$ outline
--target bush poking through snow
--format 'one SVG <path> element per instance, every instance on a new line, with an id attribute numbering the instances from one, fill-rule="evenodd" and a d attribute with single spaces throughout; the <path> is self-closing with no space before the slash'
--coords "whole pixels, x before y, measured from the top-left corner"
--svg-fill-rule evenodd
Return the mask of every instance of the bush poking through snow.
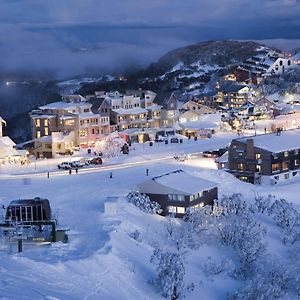
<path id="1" fill-rule="evenodd" d="M 231 196 L 226 196 L 222 198 L 220 207 L 224 211 L 217 219 L 216 227 L 218 231 L 218 236 L 221 243 L 227 246 L 233 246 L 237 253 L 241 264 L 239 273 L 243 277 L 247 277 L 252 265 L 266 250 L 266 245 L 262 242 L 266 232 L 265 228 L 255 220 L 254 215 L 250 210 L 243 198 L 241 194 L 234 194 Z"/>
<path id="2" fill-rule="evenodd" d="M 127 196 L 128 201 L 131 203 L 132 203 L 143 211 L 147 213 L 155 214 L 157 213 L 161 213 L 161 208 L 159 204 L 157 202 L 151 201 L 149 197 L 148 196 L 137 191 L 132 191 L 134 192 L 130 192 Z"/>
<path id="3" fill-rule="evenodd" d="M 223 195 L 223 196 L 221 199 L 220 204 L 223 210 L 223 214 L 226 215 L 238 215 L 243 213 L 248 210 L 247 204 L 240 193 L 235 193 L 230 196 Z"/>
<path id="4" fill-rule="evenodd" d="M 269 207 L 268 212 L 273 218 L 277 225 L 283 229 L 282 239 L 285 244 L 292 244 L 300 239 L 300 215 L 298 211 L 294 208 L 293 204 L 289 203 L 284 199 L 276 199 L 273 204 Z"/>
<path id="5" fill-rule="evenodd" d="M 273 203 L 274 196 L 270 195 L 269 195 L 266 197 L 260 195 L 256 195 L 255 198 L 255 207 L 257 212 L 264 214 L 264 212 L 268 210 L 270 208 L 272 201 Z"/>
<path id="6" fill-rule="evenodd" d="M 173 253 L 168 251 L 164 252 L 160 249 L 155 249 L 152 256 L 150 260 L 151 263 L 156 266 L 157 276 L 154 283 L 161 295 L 168 299 L 173 300 L 178 299 L 184 287 L 184 281 L 185 269 L 183 261 L 179 253 Z"/>
<path id="7" fill-rule="evenodd" d="M 295 295 L 298 293 L 299 283 L 297 278 L 288 265 L 279 262 L 278 258 L 273 258 L 265 259 L 259 263 L 253 278 L 247 282 L 246 286 L 239 290 L 229 297 L 230 300 L 254 299 L 257 300 L 282 299 L 300 299 Z"/>

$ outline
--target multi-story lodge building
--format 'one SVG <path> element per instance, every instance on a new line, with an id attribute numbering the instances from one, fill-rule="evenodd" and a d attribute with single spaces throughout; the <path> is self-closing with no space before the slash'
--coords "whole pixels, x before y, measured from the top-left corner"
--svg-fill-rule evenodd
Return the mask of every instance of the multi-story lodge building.
<path id="1" fill-rule="evenodd" d="M 238 178 L 247 182 L 254 183 L 268 182 L 275 183 L 279 181 L 286 180 L 300 174 L 300 132 L 299 128 L 294 130 L 284 131 L 273 133 L 235 139 L 231 142 L 228 153 L 228 171 Z"/>
<path id="2" fill-rule="evenodd" d="M 237 109 L 243 106 L 250 98 L 251 100 L 251 95 L 249 87 L 245 85 L 238 84 L 234 82 L 228 82 L 225 84 L 223 84 L 218 87 L 217 91 L 218 91 L 216 99 L 216 104 L 220 106 L 222 106 L 226 108 L 235 108 Z"/>
<path id="3" fill-rule="evenodd" d="M 256 84 L 259 83 L 262 78 L 274 74 L 283 74 L 286 70 L 291 68 L 295 66 L 295 61 L 291 58 L 286 58 L 283 54 L 269 49 L 265 47 L 262 47 L 255 56 L 252 57 L 243 62 L 241 65 L 239 65 L 236 71 L 236 80 L 242 82 L 250 81 Z"/>
<path id="4" fill-rule="evenodd" d="M 161 114 L 161 106 L 154 103 L 154 100 L 157 94 L 150 91 L 138 90 L 128 90 L 125 94 L 121 94 L 117 91 L 113 92 L 96 92 L 88 101 L 93 104 L 93 109 L 98 112 L 101 116 L 110 116 L 111 124 L 118 130 L 125 130 L 131 128 L 157 128 L 160 126 Z"/>
<path id="5" fill-rule="evenodd" d="M 79 146 L 88 146 L 110 132 L 110 123 L 109 116 L 103 117 L 92 112 L 92 104 L 85 101 L 84 98 L 78 95 L 71 95 L 72 97 L 63 96 L 65 100 L 48 104 L 40 107 L 38 110 L 33 110 L 30 115 L 32 120 L 32 138 L 37 142 L 38 148 L 42 150 L 44 156 L 51 157 L 53 154 L 50 136 L 54 133 L 60 132 L 60 139 L 63 145 L 64 136 L 68 142 L 69 147 Z M 59 146 L 65 151 L 70 150 L 62 146 Z M 46 139 L 48 143 L 47 147 L 41 144 L 46 143 Z M 49 139 L 40 138 L 49 136 Z M 47 148 L 49 153 L 45 153 L 48 152 L 43 148 Z M 73 136 L 72 140 L 70 140 L 70 136 Z M 67 101 L 72 100 L 72 103 Z M 71 135 L 70 133 L 75 133 Z"/>

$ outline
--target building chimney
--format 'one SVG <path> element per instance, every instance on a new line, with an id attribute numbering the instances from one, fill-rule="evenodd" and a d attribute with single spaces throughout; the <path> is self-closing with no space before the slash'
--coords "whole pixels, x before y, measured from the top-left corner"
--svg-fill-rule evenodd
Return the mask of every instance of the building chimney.
<path id="1" fill-rule="evenodd" d="M 252 159 L 256 158 L 254 156 L 254 143 L 253 139 L 247 139 L 246 146 L 246 158 L 248 159 Z"/>

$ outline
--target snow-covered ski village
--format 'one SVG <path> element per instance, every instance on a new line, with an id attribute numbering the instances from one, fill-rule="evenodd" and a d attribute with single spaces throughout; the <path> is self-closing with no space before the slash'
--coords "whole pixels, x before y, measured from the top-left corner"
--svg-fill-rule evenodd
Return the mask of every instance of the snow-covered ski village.
<path id="1" fill-rule="evenodd" d="M 127 24 L 124 16 L 131 13 L 122 5 L 111 16 L 111 23 L 100 23 L 103 14 L 95 16 L 95 0 L 82 5 L 82 10 L 69 9 L 70 3 L 38 7 L 40 11 L 60 15 L 63 21 L 45 23 L 33 12 L 26 17 L 17 14 L 37 2 L 7 1 L 1 5 L 8 16 L 1 23 L 12 35 L 0 37 L 0 56 L 8 60 L 0 64 L 0 299 L 87 299 L 160 299 L 251 300 L 300 299 L 300 202 L 298 194 L 300 190 L 300 40 L 284 31 L 298 29 L 299 1 L 267 1 L 269 5 L 261 4 L 265 19 L 258 13 L 260 5 L 249 6 L 249 14 L 256 12 L 258 22 L 244 24 L 237 8 L 232 10 L 242 29 L 261 26 L 261 34 L 239 37 L 227 22 L 228 32 L 213 39 L 199 39 L 197 26 L 161 25 L 155 27 L 155 40 L 162 44 L 159 52 L 154 52 L 148 14 L 134 6 L 155 9 L 169 18 L 171 13 L 161 4 L 139 4 L 126 0 L 142 20 Z M 204 9 L 212 16 L 194 12 L 192 16 L 206 16 L 208 24 L 212 20 L 234 17 L 224 3 L 213 0 L 214 11 L 205 1 Z M 270 34 L 265 21 L 275 17 L 296 20 Z M 166 1 L 165 6 L 174 8 L 174 21 L 186 15 L 184 5 Z M 153 49 L 153 57 L 139 46 L 138 40 Z M 56 76 L 51 70 L 62 66 L 66 69 Z M 90 19 L 87 24 L 77 20 L 79 12 L 82 17 Z M 111 42 L 95 43 L 110 36 Z M 145 41 L 137 32 L 150 35 Z M 122 23 L 112 23 L 117 15 Z M 10 12 L 16 25 L 10 25 Z M 186 40 L 178 43 L 184 32 Z M 24 51 L 19 53 L 21 39 Z M 63 22 L 69 13 L 69 23 Z M 135 34 L 133 39 L 125 29 Z M 152 19 L 159 23 L 159 15 Z M 273 12 L 274 7 L 281 11 Z"/>

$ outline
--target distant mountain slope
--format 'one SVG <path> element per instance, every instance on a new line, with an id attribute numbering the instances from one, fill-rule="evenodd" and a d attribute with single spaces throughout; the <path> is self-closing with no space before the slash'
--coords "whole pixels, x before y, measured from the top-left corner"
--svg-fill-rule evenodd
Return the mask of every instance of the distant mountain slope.
<path id="1" fill-rule="evenodd" d="M 224 67 L 228 65 L 238 63 L 254 55 L 256 52 L 262 45 L 258 43 L 250 41 L 228 41 L 211 41 L 203 42 L 170 51 L 159 59 L 156 63 L 152 64 L 149 68 L 152 72 L 155 70 L 161 74 L 171 70 L 175 66 L 179 63 L 186 65 L 191 65 L 195 64 L 200 65 L 217 65 L 221 67 Z"/>

